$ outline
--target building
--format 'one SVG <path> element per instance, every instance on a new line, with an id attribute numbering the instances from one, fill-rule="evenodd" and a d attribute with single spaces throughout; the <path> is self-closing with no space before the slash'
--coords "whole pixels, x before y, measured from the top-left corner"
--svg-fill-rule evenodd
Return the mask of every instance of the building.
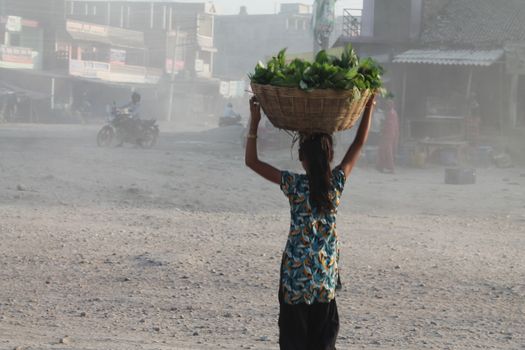
<path id="1" fill-rule="evenodd" d="M 43 29 L 41 24 L 37 21 L 15 16 L 4 16 L 0 18 L 0 68 L 29 69 L 39 70 L 42 69 L 44 45 Z"/>
<path id="2" fill-rule="evenodd" d="M 467 140 L 470 120 L 479 118 L 480 143 L 504 145 L 515 143 L 512 139 L 518 129 L 525 125 L 525 103 L 519 97 L 525 93 L 525 44 L 525 28 L 523 20 L 525 12 L 525 2 L 518 0 L 507 0 L 496 2 L 488 0 L 364 0 L 362 11 L 345 9 L 343 34 L 334 45 L 340 47 L 352 42 L 362 56 L 372 56 L 385 65 L 387 72 L 385 79 L 388 89 L 395 94 L 402 125 L 402 133 L 404 141 L 438 140 L 458 144 Z"/>
<path id="3" fill-rule="evenodd" d="M 144 45 L 152 55 L 149 58 L 149 63 L 154 67 L 166 69 L 170 74 L 174 65 L 177 72 L 182 71 L 193 77 L 211 78 L 213 71 L 213 54 L 217 51 L 214 47 L 213 34 L 215 8 L 208 3 L 184 3 L 162 0 L 134 1 L 92 0 L 67 0 L 66 18 L 90 23 L 142 32 L 144 36 Z M 177 56 L 173 65 L 173 55 Z"/>
<path id="4" fill-rule="evenodd" d="M 514 138 L 522 139 L 522 131 L 525 126 L 525 103 L 521 97 L 525 94 L 525 26 L 524 22 L 525 2 L 518 0 L 505 0 L 496 2 L 488 0 L 450 0 L 440 2 L 441 6 L 435 16 L 425 17 L 420 39 L 414 47 L 396 56 L 393 61 L 406 72 L 405 85 L 406 114 L 411 120 L 427 121 L 434 116 L 446 117 L 450 123 L 455 118 L 461 120 L 474 114 L 481 118 L 481 142 L 496 143 L 495 138 L 500 145 L 516 149 Z M 479 107 L 473 112 L 471 106 L 473 100 Z"/>
<path id="5" fill-rule="evenodd" d="M 423 19 L 428 9 L 425 8 L 426 0 L 364 0 L 362 9 L 345 9 L 343 19 L 343 31 L 333 47 L 344 47 L 351 43 L 361 57 L 371 57 L 383 65 L 386 70 L 384 78 L 387 89 L 395 95 L 402 126 L 402 135 L 404 139 L 410 138 L 409 122 L 404 112 L 403 93 L 403 71 L 394 65 L 392 61 L 395 55 L 404 52 L 418 43 L 421 34 Z"/>
<path id="6" fill-rule="evenodd" d="M 266 59 L 286 47 L 289 52 L 308 52 L 312 50 L 313 44 L 313 38 L 311 27 L 311 6 L 300 4 L 282 4 L 280 12 L 276 14 L 253 15 L 249 14 L 249 8 L 242 8 L 238 15 L 217 15 L 215 21 L 215 41 L 218 52 L 215 58 L 215 75 L 222 79 L 237 80 L 244 79 L 258 61 Z"/>
<path id="7" fill-rule="evenodd" d="M 68 19 L 129 31 L 142 33 L 144 52 L 147 56 L 145 65 L 157 69 L 162 69 L 164 75 L 159 84 L 155 96 L 156 101 L 171 101 L 170 106 L 176 105 L 178 114 L 213 113 L 219 94 L 219 81 L 213 79 L 213 63 L 216 50 L 213 37 L 215 8 L 210 3 L 186 3 L 163 0 L 135 1 L 91 0 L 67 0 L 66 15 Z M 171 112 L 158 112 L 167 115 L 168 119 L 172 117 Z"/>
<path id="8" fill-rule="evenodd" d="M 64 53 L 62 57 L 67 60 L 66 67 L 70 76 L 86 79 L 96 79 L 104 81 L 117 83 L 146 84 L 156 85 L 164 74 L 162 68 L 149 67 L 149 54 L 144 42 L 144 36 L 142 32 L 67 19 L 65 35 L 57 39 L 57 48 Z"/>
<path id="9" fill-rule="evenodd" d="M 215 7 L 207 3 L 182 3 L 165 0 L 133 1 L 93 0 L 0 0 L 0 31 L 2 35 L 0 50 L 0 73 L 4 91 L 40 98 L 39 115 L 66 114 L 88 100 L 94 115 L 103 115 L 107 104 L 114 100 L 121 101 L 129 98 L 130 90 L 137 90 L 143 94 L 143 109 L 149 111 L 149 115 L 162 119 L 171 117 L 174 104 L 178 114 L 208 113 L 219 97 L 219 81 L 213 79 L 213 57 L 216 51 L 213 40 Z"/>
<path id="10" fill-rule="evenodd" d="M 54 67 L 54 40 L 57 32 L 63 27 L 65 19 L 65 0 L 0 0 L 0 15 L 6 20 L 10 17 L 10 28 L 20 28 L 19 35 L 25 37 L 20 44 L 25 44 L 38 53 L 37 63 L 36 68 L 51 69 Z M 18 36 L 15 33 L 14 37 Z"/>
<path id="11" fill-rule="evenodd" d="M 49 119 L 54 113 L 55 108 L 59 103 L 56 98 L 62 91 L 69 91 L 67 76 L 55 72 L 56 64 L 56 57 L 55 42 L 56 34 L 64 24 L 64 1 L 52 0 L 0 0 L 0 91 L 0 112 L 3 118 L 14 121 L 41 121 Z"/>

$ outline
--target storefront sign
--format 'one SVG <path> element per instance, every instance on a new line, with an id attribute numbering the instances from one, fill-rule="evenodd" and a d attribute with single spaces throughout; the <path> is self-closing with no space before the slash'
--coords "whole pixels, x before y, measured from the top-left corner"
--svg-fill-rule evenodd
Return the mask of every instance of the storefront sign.
<path id="1" fill-rule="evenodd" d="M 126 62 L 126 51 L 124 50 L 115 49 L 111 49 L 110 54 L 110 63 L 113 64 L 125 64 Z"/>
<path id="2" fill-rule="evenodd" d="M 517 75 L 525 75 L 525 44 L 510 44 L 505 47 L 506 59 L 506 68 L 508 74 Z"/>
<path id="3" fill-rule="evenodd" d="M 204 69 L 204 61 L 200 59 L 196 59 L 195 62 L 195 71 L 198 72 L 202 72 Z"/>
<path id="4" fill-rule="evenodd" d="M 7 19 L 6 26 L 6 30 L 12 32 L 20 32 L 22 28 L 22 19 L 21 17 L 13 16 L 8 16 Z"/>
<path id="5" fill-rule="evenodd" d="M 70 75 L 87 79 L 96 79 L 109 82 L 124 83 L 149 84 L 156 84 L 160 79 L 162 72 L 161 70 L 142 66 L 137 66 L 121 64 L 112 64 L 104 62 L 75 60 L 70 60 L 69 69 Z"/>
<path id="6" fill-rule="evenodd" d="M 29 48 L 15 47 L 0 45 L 0 61 L 14 68 L 27 68 L 32 69 L 34 65 L 33 50 Z"/>
<path id="7" fill-rule="evenodd" d="M 66 28 L 67 32 L 72 32 L 88 34 L 102 36 L 108 36 L 108 28 L 105 26 L 93 24 L 74 21 L 67 21 Z"/>
<path id="8" fill-rule="evenodd" d="M 110 64 L 103 62 L 92 61 L 70 60 L 69 71 L 71 76 L 76 76 L 84 78 L 92 79 L 96 79 L 110 71 Z"/>

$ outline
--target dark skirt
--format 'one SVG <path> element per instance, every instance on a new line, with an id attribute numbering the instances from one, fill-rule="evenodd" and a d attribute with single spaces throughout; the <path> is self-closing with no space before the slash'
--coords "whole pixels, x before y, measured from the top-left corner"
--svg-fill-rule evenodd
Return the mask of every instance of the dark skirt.
<path id="1" fill-rule="evenodd" d="M 281 284 L 279 287 L 279 302 L 280 306 L 279 323 L 279 342 L 281 350 L 336 350 L 336 342 L 339 329 L 339 319 L 337 305 L 335 299 L 328 303 L 316 303 L 309 305 L 304 303 L 295 305 L 286 304 L 284 301 Z M 280 277 L 280 284 L 282 279 Z"/>

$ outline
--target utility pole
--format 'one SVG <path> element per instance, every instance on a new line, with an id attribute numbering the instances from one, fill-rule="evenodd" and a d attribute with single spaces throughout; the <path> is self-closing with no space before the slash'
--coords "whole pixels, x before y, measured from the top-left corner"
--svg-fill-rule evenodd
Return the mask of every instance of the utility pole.
<path id="1" fill-rule="evenodd" d="M 171 75 L 170 84 L 169 103 L 168 110 L 167 121 L 171 121 L 172 120 L 173 108 L 174 92 L 175 78 L 176 72 L 175 72 L 177 53 L 177 49 L 179 45 L 179 44 L 180 25 L 176 27 L 175 36 L 175 42 L 172 59 L 171 70 L 172 68 Z"/>

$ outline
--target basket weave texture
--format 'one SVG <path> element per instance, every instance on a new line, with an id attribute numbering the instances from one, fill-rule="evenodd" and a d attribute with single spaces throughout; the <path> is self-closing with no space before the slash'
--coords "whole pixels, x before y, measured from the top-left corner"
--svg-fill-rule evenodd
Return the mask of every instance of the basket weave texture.
<path id="1" fill-rule="evenodd" d="M 263 85 L 252 83 L 252 89 L 264 112 L 273 125 L 277 128 L 304 133 L 325 133 L 330 134 L 352 128 L 359 119 L 364 110 L 367 103 L 372 94 L 371 90 L 363 91 L 360 99 L 354 101 L 352 91 L 338 90 L 318 89 L 308 92 L 295 88 L 280 87 L 269 85 Z"/>

